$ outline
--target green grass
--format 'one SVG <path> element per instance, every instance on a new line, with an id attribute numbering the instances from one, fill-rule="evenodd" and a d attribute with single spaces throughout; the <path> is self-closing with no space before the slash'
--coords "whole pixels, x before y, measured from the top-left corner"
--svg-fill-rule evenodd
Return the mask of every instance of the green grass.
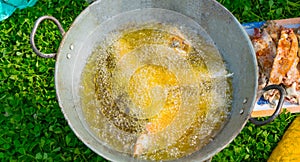
<path id="1" fill-rule="evenodd" d="M 39 0 L 34 7 L 16 11 L 10 18 L 0 22 L 0 112 L 0 121 L 1 125 L 0 130 L 0 161 L 106 161 L 103 158 L 98 156 L 85 146 L 74 134 L 69 127 L 62 114 L 57 101 L 54 86 L 54 73 L 55 59 L 43 59 L 36 56 L 30 48 L 29 40 L 29 36 L 35 20 L 39 17 L 45 15 L 52 15 L 60 21 L 65 29 L 68 29 L 71 24 L 74 20 L 87 5 L 84 0 Z M 287 114 L 283 114 L 271 124 L 261 127 L 257 127 L 249 123 L 244 128 L 234 141 L 220 153 L 213 157 L 213 161 L 265 161 L 282 136 L 289 123 L 294 119 L 295 115 Z M 284 0 L 271 1 L 255 0 L 250 1 L 244 0 L 218 0 L 223 4 L 238 18 L 240 22 L 248 22 L 295 17 L 300 16 L 300 3 Z M 60 34 L 53 23 L 46 21 L 41 26 L 36 37 L 38 47 L 44 52 L 53 52 L 57 51 L 61 38 Z"/>

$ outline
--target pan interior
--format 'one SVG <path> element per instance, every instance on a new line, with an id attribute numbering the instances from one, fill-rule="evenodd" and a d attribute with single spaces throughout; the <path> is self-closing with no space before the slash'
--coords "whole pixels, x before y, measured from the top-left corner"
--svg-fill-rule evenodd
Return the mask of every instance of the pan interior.
<path id="1" fill-rule="evenodd" d="M 143 9 L 143 10 L 127 12 L 117 16 L 102 24 L 101 29 L 111 29 L 102 35 L 102 40 L 97 42 L 94 50 L 87 62 L 82 73 L 80 87 L 81 106 L 83 111 L 84 119 L 92 133 L 98 138 L 101 143 L 116 151 L 143 159 L 160 160 L 171 160 L 186 156 L 202 148 L 214 137 L 223 126 L 229 115 L 231 104 L 231 82 L 223 59 L 213 41 L 200 25 L 188 17 L 169 10 L 159 9 Z"/>

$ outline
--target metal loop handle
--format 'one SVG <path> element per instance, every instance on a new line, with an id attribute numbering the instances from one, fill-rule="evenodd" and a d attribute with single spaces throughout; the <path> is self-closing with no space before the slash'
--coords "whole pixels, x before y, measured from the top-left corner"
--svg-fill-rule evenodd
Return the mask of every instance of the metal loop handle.
<path id="1" fill-rule="evenodd" d="M 57 53 L 53 53 L 47 54 L 43 53 L 39 50 L 37 48 L 35 44 L 35 40 L 34 40 L 36 32 L 38 28 L 42 21 L 46 20 L 50 20 L 54 22 L 60 31 L 61 35 L 64 36 L 65 34 L 65 32 L 62 26 L 58 20 L 52 16 L 43 16 L 39 18 L 38 18 L 35 23 L 31 33 L 30 36 L 30 43 L 33 50 L 38 56 L 45 58 L 52 58 L 56 57 Z"/>
<path id="2" fill-rule="evenodd" d="M 279 115 L 282 108 L 282 107 L 286 93 L 285 89 L 282 86 L 278 85 L 270 85 L 268 86 L 264 88 L 263 87 L 262 93 L 263 93 L 269 90 L 273 89 L 277 89 L 279 91 L 280 95 L 280 97 L 276 108 L 274 113 L 266 120 L 262 121 L 260 121 L 255 118 L 251 118 L 248 120 L 257 126 L 261 126 L 267 124 L 271 122 Z"/>

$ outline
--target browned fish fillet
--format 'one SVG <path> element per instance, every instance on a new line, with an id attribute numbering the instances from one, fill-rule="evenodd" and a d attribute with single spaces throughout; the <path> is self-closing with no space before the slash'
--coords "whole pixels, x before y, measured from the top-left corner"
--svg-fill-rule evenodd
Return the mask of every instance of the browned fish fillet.
<path id="1" fill-rule="evenodd" d="M 259 86 L 259 90 L 266 86 L 267 82 L 270 77 L 270 75 L 272 68 L 274 59 L 276 55 L 276 46 L 271 37 L 264 29 L 261 33 L 259 29 L 254 29 L 254 35 L 251 40 L 255 50 L 256 54 L 257 61 L 259 66 L 259 82 L 258 80 Z"/>
<path id="2" fill-rule="evenodd" d="M 283 82 L 284 78 L 286 78 L 288 73 L 295 64 L 298 65 L 298 61 L 296 64 L 295 60 L 297 61 L 298 55 L 297 57 L 298 46 L 298 42 L 297 38 L 292 29 L 283 29 L 281 32 L 281 36 L 278 43 L 277 52 L 273 65 L 270 76 L 270 80 L 269 84 L 279 84 Z"/>

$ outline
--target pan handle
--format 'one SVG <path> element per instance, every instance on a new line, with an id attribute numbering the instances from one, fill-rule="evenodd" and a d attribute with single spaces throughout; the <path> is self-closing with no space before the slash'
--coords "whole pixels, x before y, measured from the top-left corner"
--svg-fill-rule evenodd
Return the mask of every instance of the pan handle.
<path id="1" fill-rule="evenodd" d="M 274 113 L 266 120 L 262 121 L 260 121 L 255 118 L 251 118 L 248 120 L 257 126 L 261 126 L 267 124 L 271 122 L 279 115 L 282 108 L 282 107 L 286 93 L 285 89 L 282 86 L 278 85 L 270 85 L 268 86 L 264 88 L 263 87 L 262 93 L 263 93 L 269 90 L 276 89 L 279 91 L 280 97 Z"/>
<path id="2" fill-rule="evenodd" d="M 31 33 L 30 36 L 30 43 L 33 50 L 38 56 L 45 58 L 52 58 L 56 57 L 57 53 L 53 53 L 47 54 L 43 53 L 38 49 L 37 48 L 35 44 L 35 40 L 34 40 L 36 33 L 37 30 L 42 21 L 46 20 L 50 20 L 54 22 L 60 31 L 61 35 L 64 36 L 65 34 L 65 32 L 62 26 L 58 20 L 52 16 L 43 16 L 39 18 L 38 18 L 35 23 Z"/>

